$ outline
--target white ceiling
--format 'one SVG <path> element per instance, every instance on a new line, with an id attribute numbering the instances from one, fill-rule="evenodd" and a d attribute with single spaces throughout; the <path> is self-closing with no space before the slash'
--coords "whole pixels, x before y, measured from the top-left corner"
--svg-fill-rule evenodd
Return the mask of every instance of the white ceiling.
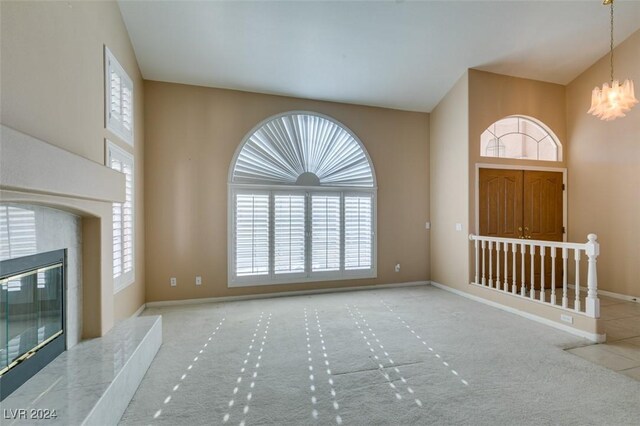
<path id="1" fill-rule="evenodd" d="M 472 68 L 563 84 L 567 84 L 609 50 L 609 11 L 599 0 L 577 1 L 520 1 L 324 2 L 152 1 L 120 0 L 119 5 L 145 79 L 164 81 L 426 112 L 431 111 L 467 68 Z M 616 40 L 621 41 L 640 28 L 640 1 L 616 0 Z"/>

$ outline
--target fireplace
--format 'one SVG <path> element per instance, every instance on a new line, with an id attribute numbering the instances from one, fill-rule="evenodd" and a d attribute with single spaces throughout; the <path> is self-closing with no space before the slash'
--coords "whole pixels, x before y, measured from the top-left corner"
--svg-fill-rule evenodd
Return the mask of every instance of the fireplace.
<path id="1" fill-rule="evenodd" d="M 52 251 L 0 261 L 0 399 L 1 401 L 65 350 L 65 301 L 66 249 Z"/>

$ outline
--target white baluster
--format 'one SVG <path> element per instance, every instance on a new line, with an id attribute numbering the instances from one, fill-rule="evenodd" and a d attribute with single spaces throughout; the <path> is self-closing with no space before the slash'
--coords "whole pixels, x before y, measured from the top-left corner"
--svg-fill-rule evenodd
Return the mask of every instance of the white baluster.
<path id="1" fill-rule="evenodd" d="M 493 246 L 493 241 L 489 241 L 489 248 L 488 246 L 489 252 L 489 281 L 489 287 L 493 288 L 493 273 L 492 262 L 493 254 L 492 256 Z"/>
<path id="2" fill-rule="evenodd" d="M 568 307 L 568 302 L 567 291 L 568 285 L 567 281 L 568 275 L 568 249 L 565 247 L 562 248 L 563 268 L 563 284 L 562 305 L 563 309 Z"/>
<path id="3" fill-rule="evenodd" d="M 541 266 L 541 280 L 540 297 L 540 301 L 543 302 L 545 301 L 545 252 L 546 248 L 545 246 L 541 246 L 540 250 Z"/>
<path id="4" fill-rule="evenodd" d="M 525 261 L 526 247 L 524 243 L 523 243 L 519 246 L 521 246 L 521 285 L 520 294 L 524 297 L 526 292 L 525 271 L 526 271 L 525 266 Z"/>
<path id="5" fill-rule="evenodd" d="M 575 292 L 574 311 L 579 312 L 581 308 L 580 293 L 580 264 L 579 264 L 581 256 L 581 250 L 575 248 L 574 252 L 575 264 Z"/>
<path id="6" fill-rule="evenodd" d="M 497 241 L 496 246 L 496 289 L 500 289 L 501 285 L 500 278 L 500 249 L 501 243 Z"/>
<path id="7" fill-rule="evenodd" d="M 475 283 L 478 284 L 479 282 L 479 275 L 478 277 L 479 271 L 479 252 L 478 241 L 477 236 L 474 241 L 475 253 Z"/>
<path id="8" fill-rule="evenodd" d="M 556 297 L 556 256 L 557 248 L 552 246 L 551 251 L 551 261 L 552 265 L 551 282 L 551 290 L 550 303 L 555 306 L 557 302 Z"/>
<path id="9" fill-rule="evenodd" d="M 593 234 L 588 234 L 588 241 L 586 245 L 586 253 L 588 257 L 588 267 L 587 282 L 588 292 L 586 300 L 586 314 L 591 317 L 595 318 L 599 318 L 599 310 L 600 306 L 597 294 L 597 272 L 596 263 L 599 252 L 599 244 L 597 241 L 597 235 Z"/>
<path id="10" fill-rule="evenodd" d="M 530 245 L 530 281 L 531 281 L 530 286 L 531 284 L 530 293 L 530 299 L 534 300 L 535 296 L 535 273 L 534 262 L 535 254 L 536 250 L 534 245 Z"/>
<path id="11" fill-rule="evenodd" d="M 508 244 L 506 241 L 504 244 L 504 276 L 503 280 L 504 284 L 503 288 L 505 292 L 509 292 L 508 271 Z"/>
<path id="12" fill-rule="evenodd" d="M 516 253 L 518 245 L 514 243 L 512 243 L 512 293 L 515 294 L 517 293 L 517 287 L 516 283 L 517 279 L 516 268 Z"/>
<path id="13" fill-rule="evenodd" d="M 481 285 L 486 286 L 485 270 L 486 268 L 486 241 L 482 239 L 482 280 Z"/>

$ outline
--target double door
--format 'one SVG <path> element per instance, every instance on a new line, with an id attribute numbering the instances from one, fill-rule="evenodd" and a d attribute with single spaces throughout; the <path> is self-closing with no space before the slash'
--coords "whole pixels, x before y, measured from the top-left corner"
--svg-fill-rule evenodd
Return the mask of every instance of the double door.
<path id="1" fill-rule="evenodd" d="M 527 240 L 562 241 L 564 232 L 563 223 L 563 174 L 559 172 L 498 169 L 489 169 L 481 168 L 479 172 L 479 234 L 485 236 L 511 238 Z M 532 265 L 527 263 L 523 272 L 520 264 L 508 264 L 508 279 L 512 282 L 514 272 L 518 278 L 524 273 L 527 278 L 527 286 L 530 287 L 530 267 L 534 268 L 535 283 L 540 283 L 541 264 L 538 252 Z M 545 281 L 547 288 L 551 282 L 551 256 L 545 256 Z M 558 278 L 562 273 L 561 264 L 557 262 L 555 270 Z M 556 278 L 556 283 L 561 282 Z"/>

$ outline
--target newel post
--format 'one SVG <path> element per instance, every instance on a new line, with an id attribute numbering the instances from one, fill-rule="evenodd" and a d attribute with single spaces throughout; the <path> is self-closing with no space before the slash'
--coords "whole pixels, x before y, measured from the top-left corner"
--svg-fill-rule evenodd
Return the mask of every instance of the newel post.
<path id="1" fill-rule="evenodd" d="M 597 268 L 596 264 L 599 253 L 599 244 L 597 241 L 597 235 L 593 234 L 589 234 L 585 250 L 588 257 L 588 275 L 587 280 L 588 292 L 586 300 L 586 314 L 591 317 L 595 318 L 599 318 L 600 314 L 600 305 L 597 293 Z"/>

